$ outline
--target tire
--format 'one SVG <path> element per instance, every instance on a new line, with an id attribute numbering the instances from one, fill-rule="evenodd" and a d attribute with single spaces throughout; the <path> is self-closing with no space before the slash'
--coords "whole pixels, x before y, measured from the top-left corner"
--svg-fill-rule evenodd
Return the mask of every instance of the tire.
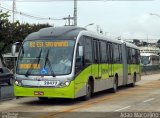
<path id="1" fill-rule="evenodd" d="M 86 87 L 86 94 L 83 98 L 84 101 L 86 101 L 90 99 L 92 95 L 92 89 L 93 87 L 91 81 L 88 81 Z"/>
<path id="2" fill-rule="evenodd" d="M 8 84 L 9 85 L 13 85 L 13 78 L 10 78 Z"/>
<path id="3" fill-rule="evenodd" d="M 48 99 L 48 97 L 39 97 L 37 98 L 41 101 L 47 101 Z"/>
<path id="4" fill-rule="evenodd" d="M 116 93 L 118 89 L 118 79 L 115 78 L 114 80 L 113 87 L 111 90 L 112 93 Z"/>
<path id="5" fill-rule="evenodd" d="M 136 80 L 136 76 L 134 75 L 133 79 L 133 83 L 130 84 L 130 87 L 135 87 Z"/>

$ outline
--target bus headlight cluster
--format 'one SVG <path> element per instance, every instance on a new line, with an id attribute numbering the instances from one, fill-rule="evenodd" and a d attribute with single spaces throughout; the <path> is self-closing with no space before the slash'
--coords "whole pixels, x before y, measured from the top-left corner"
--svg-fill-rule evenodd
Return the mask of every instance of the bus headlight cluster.
<path id="1" fill-rule="evenodd" d="M 69 86 L 70 84 L 70 82 L 69 81 L 65 81 L 63 82 L 62 82 L 59 84 L 61 88 L 62 87 Z"/>
<path id="2" fill-rule="evenodd" d="M 20 86 L 22 86 L 22 83 L 21 82 L 16 80 L 15 83 L 15 85 Z"/>

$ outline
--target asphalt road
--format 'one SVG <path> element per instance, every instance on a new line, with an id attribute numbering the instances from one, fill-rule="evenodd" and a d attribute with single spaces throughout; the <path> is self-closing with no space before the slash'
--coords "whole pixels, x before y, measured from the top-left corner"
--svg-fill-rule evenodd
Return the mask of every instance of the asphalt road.
<path id="1" fill-rule="evenodd" d="M 87 101 L 82 101 L 79 99 L 72 100 L 64 99 L 50 99 L 49 101 L 45 102 L 40 101 L 36 98 L 32 97 L 26 97 L 18 99 L 14 99 L 9 101 L 4 101 L 0 102 L 0 111 L 3 113 L 18 113 L 19 116 L 28 117 L 44 118 L 59 117 L 64 117 L 65 115 L 65 118 L 71 117 L 82 118 L 82 116 L 87 118 L 92 117 L 98 118 L 101 117 L 106 117 L 106 116 L 115 118 L 118 117 L 126 117 L 124 116 L 132 117 L 145 116 L 145 115 L 149 116 L 151 115 L 156 117 L 154 118 L 160 118 L 160 74 L 156 74 L 152 75 L 148 75 L 142 76 L 142 80 L 139 82 L 137 82 L 135 87 L 120 87 L 117 93 L 110 93 L 107 89 L 107 91 L 100 92 L 95 94 L 91 100 Z M 145 114 L 149 112 L 157 112 L 154 114 Z M 141 114 L 137 114 L 141 112 L 144 112 Z M 26 113 L 26 112 L 30 112 L 31 113 Z M 11 114 L 9 115 L 13 115 L 15 114 Z M 151 117 L 146 117 L 149 118 Z"/>

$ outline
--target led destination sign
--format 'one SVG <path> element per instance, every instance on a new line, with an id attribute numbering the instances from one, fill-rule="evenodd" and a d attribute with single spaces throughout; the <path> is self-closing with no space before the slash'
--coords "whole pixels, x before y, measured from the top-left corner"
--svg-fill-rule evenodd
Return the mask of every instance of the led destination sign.
<path id="1" fill-rule="evenodd" d="M 40 69 L 40 64 L 20 64 L 20 69 L 30 69 L 28 68 L 36 69 Z"/>
<path id="2" fill-rule="evenodd" d="M 38 47 L 68 47 L 68 42 L 66 41 L 63 41 L 59 42 L 29 42 L 29 47 L 33 48 Z"/>

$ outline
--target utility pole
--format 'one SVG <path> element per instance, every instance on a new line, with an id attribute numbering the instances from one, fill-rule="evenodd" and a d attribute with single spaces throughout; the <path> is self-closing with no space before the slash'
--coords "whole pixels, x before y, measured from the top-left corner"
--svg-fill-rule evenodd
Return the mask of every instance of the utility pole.
<path id="1" fill-rule="evenodd" d="M 97 32 L 100 32 L 100 28 L 98 24 L 96 27 L 98 28 L 96 28 Z"/>
<path id="2" fill-rule="evenodd" d="M 160 17 L 160 15 L 159 14 L 149 13 L 149 15 L 153 15 L 159 17 Z"/>
<path id="3" fill-rule="evenodd" d="M 67 26 L 71 26 L 71 20 L 75 19 L 73 18 L 75 17 L 71 17 L 70 15 L 67 17 L 63 18 L 63 19 L 68 21 L 68 25 L 64 25 Z"/>
<path id="4" fill-rule="evenodd" d="M 77 26 L 77 0 L 74 0 L 74 26 Z"/>
<path id="5" fill-rule="evenodd" d="M 0 3 L 0 7 L 3 1 L 1 0 Z M 1 9 L 0 9 L 1 11 L 3 10 Z"/>
<path id="6" fill-rule="evenodd" d="M 16 0 L 13 0 L 13 22 L 14 24 L 15 16 L 16 4 Z"/>

